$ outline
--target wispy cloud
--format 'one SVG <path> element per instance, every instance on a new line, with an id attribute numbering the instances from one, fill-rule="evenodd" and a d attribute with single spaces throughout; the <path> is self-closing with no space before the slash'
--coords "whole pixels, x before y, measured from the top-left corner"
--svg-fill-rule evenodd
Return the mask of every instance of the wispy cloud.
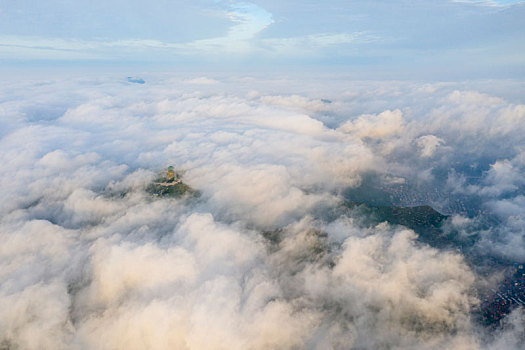
<path id="1" fill-rule="evenodd" d="M 311 52 L 323 48 L 334 46 L 350 44 L 364 44 L 376 42 L 382 40 L 379 36 L 373 34 L 368 32 L 355 32 L 353 33 L 321 33 L 303 36 L 280 38 L 270 38 L 261 40 L 261 47 L 276 53 L 292 55 L 303 54 L 306 52 Z"/>
<path id="2" fill-rule="evenodd" d="M 376 36 L 366 32 L 344 33 L 320 33 L 302 36 L 258 39 L 259 34 L 274 22 L 271 13 L 253 3 L 233 3 L 225 14 L 233 24 L 224 36 L 181 43 L 168 42 L 159 40 L 131 39 L 106 41 L 102 40 L 88 40 L 49 38 L 33 36 L 0 36 L 0 58 L 10 58 L 15 57 L 34 58 L 75 59 L 81 58 L 92 59 L 105 59 L 118 58 L 132 53 L 149 52 L 153 51 L 168 54 L 188 55 L 197 54 L 222 54 L 226 53 L 247 54 L 262 52 L 277 54 L 304 54 L 323 47 L 342 45 L 352 43 L 366 43 L 378 40 Z"/>
<path id="3" fill-rule="evenodd" d="M 525 13 L 524 1 L 468 0 L 451 0 L 419 1 L 416 6 L 404 9 L 402 1 L 387 2 L 375 0 L 367 2 L 335 0 L 327 4 L 309 2 L 305 4 L 296 0 L 282 3 L 196 0 L 190 5 L 184 2 L 174 2 L 170 6 L 138 0 L 122 11 L 120 0 L 105 8 L 102 0 L 94 0 L 94 6 L 83 5 L 76 9 L 65 2 L 53 1 L 43 2 L 30 11 L 24 1 L 2 6 L 0 17 L 0 59 L 5 62 L 49 60 L 104 60 L 123 64 L 134 62 L 199 65 L 222 65 L 227 69 L 240 66 L 261 67 L 278 64 L 283 67 L 295 66 L 299 63 L 322 68 L 375 66 L 386 72 L 419 71 L 411 75 L 430 74 L 441 77 L 444 73 L 453 79 L 474 75 L 486 77 L 514 77 L 523 75 L 523 46 L 525 31 L 521 23 Z M 379 70 L 368 70 L 372 75 Z"/>
<path id="4" fill-rule="evenodd" d="M 37 58 L 54 57 L 58 59 L 77 58 L 83 57 L 88 58 L 107 58 L 118 57 L 130 51 L 157 50 L 180 54 L 189 54 L 202 52 L 213 53 L 245 53 L 254 50 L 253 39 L 263 30 L 273 23 L 272 14 L 257 5 L 246 2 L 232 3 L 224 14 L 233 24 L 224 36 L 179 43 L 157 40 L 131 39 L 104 41 L 106 40 L 88 40 L 49 38 L 34 36 L 0 36 L 0 57 L 7 58 L 18 56 L 25 58 Z M 114 49 L 125 50 L 124 52 L 115 51 Z"/>
<path id="5" fill-rule="evenodd" d="M 495 6 L 499 7 L 510 6 L 522 3 L 525 3 L 525 1 L 521 0 L 453 0 L 453 2 L 462 3 L 473 4 L 489 6 Z"/>

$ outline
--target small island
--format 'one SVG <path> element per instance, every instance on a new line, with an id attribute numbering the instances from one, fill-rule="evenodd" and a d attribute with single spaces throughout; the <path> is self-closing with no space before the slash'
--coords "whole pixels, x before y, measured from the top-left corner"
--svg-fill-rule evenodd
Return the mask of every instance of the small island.
<path id="1" fill-rule="evenodd" d="M 145 190 L 154 196 L 165 197 L 180 197 L 186 194 L 196 195 L 198 193 L 187 185 L 183 183 L 181 177 L 180 173 L 176 172 L 173 166 L 169 166 L 166 170 L 162 172 L 158 178 L 154 180 L 154 182 L 147 187 Z"/>

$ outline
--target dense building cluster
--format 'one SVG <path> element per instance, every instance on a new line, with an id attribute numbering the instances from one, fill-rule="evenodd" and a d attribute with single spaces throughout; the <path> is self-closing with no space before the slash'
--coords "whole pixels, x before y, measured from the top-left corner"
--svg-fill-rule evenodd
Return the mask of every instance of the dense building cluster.
<path id="1" fill-rule="evenodd" d="M 484 321 L 488 324 L 498 325 L 504 318 L 507 315 L 517 307 L 525 307 L 525 265 L 521 264 L 517 264 L 513 269 L 513 274 L 504 280 L 500 285 L 498 289 L 491 289 L 492 293 L 487 295 L 482 302 L 482 312 Z"/>
<path id="2" fill-rule="evenodd" d="M 493 217 L 493 213 L 486 208 L 480 207 L 476 197 L 470 197 L 459 194 L 455 194 L 438 187 L 427 187 L 422 189 L 415 186 L 410 186 L 407 184 L 399 184 L 395 185 L 389 185 L 381 186 L 380 190 L 386 193 L 392 204 L 404 207 L 418 206 L 425 205 L 430 205 L 441 213 L 447 215 L 453 215 L 457 214 L 465 216 L 488 216 Z"/>

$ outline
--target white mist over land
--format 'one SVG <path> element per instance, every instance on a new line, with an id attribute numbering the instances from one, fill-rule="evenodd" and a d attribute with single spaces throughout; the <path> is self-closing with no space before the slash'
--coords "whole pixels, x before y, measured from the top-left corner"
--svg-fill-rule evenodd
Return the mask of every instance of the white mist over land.
<path id="1" fill-rule="evenodd" d="M 525 317 L 521 308 L 507 316 L 504 327 L 493 330 L 485 328 L 471 316 L 480 303 L 478 286 L 496 284 L 498 276 L 481 274 L 460 249 L 441 249 L 421 241 L 413 230 L 385 223 L 372 224 L 357 210 L 337 211 L 344 199 L 351 200 L 347 191 L 365 186 L 371 176 L 378 186 L 408 186 L 422 194 L 393 204 L 428 205 L 450 215 L 446 224 L 466 238 L 477 236 L 470 251 L 478 257 L 525 262 L 525 117 L 524 84 L 516 81 L 487 81 L 456 83 L 429 83 L 386 81 L 363 82 L 335 77 L 184 76 L 175 74 L 144 75 L 145 84 L 135 84 L 118 75 L 64 79 L 11 79 L 0 86 L 0 216 L 0 349 L 523 349 Z M 183 172 L 183 181 L 201 194 L 198 198 L 156 198 L 144 190 L 168 164 Z M 470 215 L 456 211 L 446 199 L 456 195 L 477 204 Z M 489 226 L 482 224 L 488 214 L 493 218 Z"/>

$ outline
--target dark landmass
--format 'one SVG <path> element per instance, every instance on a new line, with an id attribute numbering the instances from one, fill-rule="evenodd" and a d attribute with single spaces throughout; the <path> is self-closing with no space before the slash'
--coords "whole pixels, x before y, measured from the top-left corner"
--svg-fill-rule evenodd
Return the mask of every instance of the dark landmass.
<path id="1" fill-rule="evenodd" d="M 403 207 L 379 205 L 374 205 L 349 201 L 345 201 L 343 206 L 351 210 L 357 210 L 359 214 L 368 218 L 371 225 L 376 225 L 381 222 L 387 222 L 393 225 L 401 225 L 411 229 L 419 235 L 418 239 L 423 242 L 437 248 L 446 248 L 457 242 L 451 242 L 451 237 L 443 234 L 442 226 L 444 222 L 449 216 L 441 214 L 428 205 L 409 207 Z"/>
<path id="2" fill-rule="evenodd" d="M 185 195 L 198 196 L 198 192 L 182 182 L 181 175 L 178 173 L 170 166 L 167 170 L 162 173 L 153 183 L 146 187 L 146 191 L 156 197 L 181 197 Z"/>
<path id="3" fill-rule="evenodd" d="M 355 202 L 378 206 L 414 207 L 419 206 L 429 205 L 443 214 L 449 215 L 458 214 L 469 217 L 487 217 L 488 223 L 492 223 L 493 217 L 492 213 L 479 204 L 483 202 L 475 195 L 465 195 L 454 193 L 451 189 L 447 189 L 446 183 L 442 183 L 438 181 L 432 185 L 409 183 L 403 181 L 387 183 L 375 174 L 364 174 L 362 184 L 358 187 L 346 189 L 343 193 L 344 198 L 350 199 Z M 442 177 L 446 180 L 446 174 L 441 174 Z"/>
<path id="4" fill-rule="evenodd" d="M 147 192 L 155 196 L 164 197 L 181 197 L 187 193 L 191 193 L 189 194 L 196 192 L 192 188 L 185 184 L 183 182 L 171 185 L 165 185 L 153 184 L 149 185 L 146 189 Z"/>

